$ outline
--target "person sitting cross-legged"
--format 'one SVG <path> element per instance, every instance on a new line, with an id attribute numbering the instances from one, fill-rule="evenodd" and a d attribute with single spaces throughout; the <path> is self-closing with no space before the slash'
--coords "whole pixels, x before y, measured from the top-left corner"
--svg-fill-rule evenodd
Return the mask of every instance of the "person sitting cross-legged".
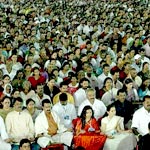
<path id="1" fill-rule="evenodd" d="M 23 101 L 22 98 L 19 97 L 14 99 L 14 104 L 13 106 L 14 110 L 8 113 L 5 120 L 7 132 L 9 137 L 12 139 L 12 150 L 19 150 L 19 143 L 21 139 L 26 138 L 30 140 L 31 143 L 32 141 L 31 148 L 32 146 L 31 150 L 40 150 L 39 144 L 35 143 L 34 132 L 34 126 L 32 118 L 30 114 L 22 110 L 23 105 Z"/>
<path id="2" fill-rule="evenodd" d="M 106 134 L 106 135 L 111 138 L 107 138 L 107 139 L 104 145 L 104 149 L 102 150 L 133 150 L 135 147 L 137 143 L 136 144 L 136 139 L 133 133 L 132 134 L 132 130 L 125 130 L 124 128 L 124 124 L 123 122 L 124 118 L 116 115 L 116 109 L 114 104 L 110 104 L 107 108 L 107 114 L 106 116 L 102 118 L 101 123 L 101 131 Z"/>
<path id="3" fill-rule="evenodd" d="M 107 137 L 107 136 L 103 134 L 100 130 L 98 123 L 94 117 L 94 112 L 91 106 L 88 105 L 84 107 L 81 113 L 80 117 L 76 118 L 77 119 L 73 120 L 74 130 L 74 140 L 73 138 L 74 146 L 75 148 L 79 148 L 80 146 L 84 148 L 86 150 L 102 150 Z"/>
<path id="4" fill-rule="evenodd" d="M 43 110 L 37 117 L 35 121 L 35 131 L 37 139 L 37 143 L 43 148 L 44 148 L 52 143 L 61 143 L 65 145 L 70 147 L 72 142 L 73 134 L 71 131 L 72 130 L 67 128 L 62 124 L 60 123 L 60 119 L 56 113 L 52 111 L 51 110 L 51 104 L 50 100 L 46 99 L 45 98 L 42 102 L 42 106 Z"/>

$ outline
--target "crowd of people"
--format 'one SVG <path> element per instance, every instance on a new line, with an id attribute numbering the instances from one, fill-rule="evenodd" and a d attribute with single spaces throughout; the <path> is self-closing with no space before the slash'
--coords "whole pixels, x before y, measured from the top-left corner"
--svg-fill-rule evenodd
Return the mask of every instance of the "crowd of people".
<path id="1" fill-rule="evenodd" d="M 132 1 L 124 0 L 54 0 L 1 0 L 0 5 L 0 108 L 0 150 L 24 150 L 22 140 L 33 150 L 38 150 L 54 143 L 60 143 L 64 144 L 64 149 L 76 149 L 97 150 L 101 149 L 105 150 L 132 150 L 138 145 L 142 148 L 144 136 L 149 135 L 150 109 L 150 9 L 150 3 L 146 0 L 136 0 Z"/>

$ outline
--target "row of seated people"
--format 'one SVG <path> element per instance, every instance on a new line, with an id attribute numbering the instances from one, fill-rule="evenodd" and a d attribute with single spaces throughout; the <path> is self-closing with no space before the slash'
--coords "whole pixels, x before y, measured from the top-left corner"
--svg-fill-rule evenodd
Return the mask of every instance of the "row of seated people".
<path id="1" fill-rule="evenodd" d="M 128 149 L 133 149 L 136 145 L 136 139 L 133 135 L 132 131 L 139 137 L 147 134 L 148 130 L 147 126 L 149 121 L 149 117 L 144 113 L 148 113 L 150 104 L 150 97 L 148 96 L 144 97 L 143 107 L 139 108 L 134 114 L 132 118 L 132 116 L 126 116 L 130 109 L 127 101 L 125 101 L 125 92 L 121 90 L 118 95 L 121 97 L 120 100 L 124 100 L 124 104 L 123 102 L 122 105 L 126 105 L 128 108 L 122 118 L 118 113 L 117 103 L 114 103 L 107 107 L 107 111 L 106 110 L 100 118 L 102 117 L 100 125 L 98 122 L 98 117 L 96 113 L 95 107 L 89 106 L 90 103 L 84 106 L 78 118 L 75 114 L 72 118 L 73 111 L 76 113 L 74 105 L 70 104 L 68 101 L 67 94 L 65 93 L 60 94 L 59 98 L 60 100 L 57 104 L 52 107 L 51 101 L 47 99 L 43 100 L 41 105 L 43 111 L 37 114 L 37 117 L 35 117 L 35 121 L 34 123 L 32 117 L 30 114 L 31 112 L 26 110 L 22 110 L 23 103 L 22 99 L 18 97 L 14 101 L 13 110 L 7 114 L 5 120 L 1 119 L 3 123 L 3 132 L 1 134 L 3 140 L 4 138 L 6 142 L 2 141 L 3 147 L 7 146 L 10 150 L 10 142 L 13 150 L 18 150 L 18 145 L 19 141 L 23 138 L 28 138 L 32 143 L 32 149 L 37 150 L 41 147 L 43 148 L 52 143 L 63 143 L 66 148 L 70 147 L 73 143 L 75 148 L 80 147 L 80 146 L 86 149 L 91 149 L 92 143 L 94 144 L 92 148 L 97 149 L 103 148 L 107 150 L 112 149 L 112 143 L 114 146 L 114 150 L 118 150 L 122 147 L 122 149 L 128 147 Z M 91 103 L 96 101 L 94 95 L 94 89 L 87 89 L 87 97 Z M 132 119 L 132 130 L 126 126 L 131 119 Z M 30 106 L 34 105 L 34 100 L 30 99 Z M 8 103 L 10 103 L 9 98 L 6 97 Z M 121 145 L 126 142 L 126 147 Z M 59 113 L 61 109 L 63 109 L 63 113 Z M 5 126 L 6 124 L 7 133 L 5 132 Z M 104 113 L 108 112 L 105 118 Z M 101 107 L 97 105 L 101 112 Z M 143 117 L 139 119 L 139 114 Z M 66 111 L 70 109 L 70 113 Z M 99 102 L 103 103 L 98 100 L 97 104 Z M 125 125 L 125 130 L 123 129 Z M 5 150 L 8 148 L 4 148 Z"/>

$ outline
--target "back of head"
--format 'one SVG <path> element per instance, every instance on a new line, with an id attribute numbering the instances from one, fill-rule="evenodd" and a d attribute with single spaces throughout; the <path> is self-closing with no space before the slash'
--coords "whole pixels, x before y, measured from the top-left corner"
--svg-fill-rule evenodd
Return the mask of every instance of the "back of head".
<path id="1" fill-rule="evenodd" d="M 67 94 L 65 93 L 61 93 L 59 96 L 59 100 L 62 101 L 67 101 Z"/>

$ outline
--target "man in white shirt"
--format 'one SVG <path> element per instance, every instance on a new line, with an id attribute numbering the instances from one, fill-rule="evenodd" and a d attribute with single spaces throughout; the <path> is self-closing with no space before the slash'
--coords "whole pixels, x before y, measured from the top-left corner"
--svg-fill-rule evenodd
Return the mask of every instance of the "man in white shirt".
<path id="1" fill-rule="evenodd" d="M 134 134 L 138 136 L 138 137 L 142 135 L 143 136 L 149 133 L 148 128 L 148 124 L 150 121 L 150 96 L 146 95 L 143 99 L 143 107 L 140 108 L 136 111 L 135 112 L 133 115 L 132 121 L 132 125 L 131 126 Z"/>
<path id="2" fill-rule="evenodd" d="M 47 99 L 51 100 L 49 96 L 45 94 L 44 93 L 44 88 L 42 84 L 38 84 L 36 88 L 36 93 L 34 98 L 33 99 L 35 102 L 35 104 L 38 109 L 42 109 L 41 103 L 43 99 Z"/>
<path id="3" fill-rule="evenodd" d="M 12 146 L 12 150 L 19 150 L 19 143 L 21 139 L 25 138 L 29 139 L 32 143 L 32 150 L 39 150 L 40 148 L 38 144 L 34 143 L 35 138 L 34 137 L 34 126 L 32 118 L 30 114 L 24 111 L 22 111 L 23 101 L 20 97 L 14 99 L 14 111 L 10 112 L 6 117 L 6 126 L 7 132 L 10 138 L 14 140 L 11 141 L 13 142 Z"/>
<path id="4" fill-rule="evenodd" d="M 102 101 L 96 99 L 95 97 L 96 93 L 95 95 L 95 90 L 91 88 L 90 88 L 86 90 L 86 94 L 87 98 L 85 101 L 80 104 L 78 111 L 78 116 L 80 116 L 82 111 L 85 106 L 90 105 L 94 111 L 94 116 L 97 120 L 102 117 L 104 116 L 102 115 L 104 115 L 106 111 L 106 107 Z"/>
<path id="5" fill-rule="evenodd" d="M 103 67 L 103 73 L 102 74 L 98 76 L 98 81 L 99 85 L 98 86 L 100 90 L 103 86 L 104 81 L 106 78 L 107 77 L 111 77 L 110 70 L 110 68 L 108 64 L 104 64 Z"/>
<path id="6" fill-rule="evenodd" d="M 90 83 L 88 79 L 84 77 L 84 78 L 81 79 L 79 85 L 79 89 L 74 93 L 75 105 L 77 112 L 78 110 L 78 108 L 81 103 L 85 100 L 86 100 L 86 94 L 85 90 L 88 88 Z"/>
<path id="7" fill-rule="evenodd" d="M 43 110 L 37 117 L 35 121 L 35 129 L 36 137 L 38 138 L 37 143 L 43 148 L 44 148 L 51 143 L 62 143 L 68 146 L 71 146 L 72 138 L 73 138 L 73 134 L 70 129 L 67 129 L 64 125 L 60 123 L 60 119 L 58 115 L 55 112 L 51 111 L 51 102 L 47 99 L 46 99 L 42 101 L 42 106 Z"/>
<path id="8" fill-rule="evenodd" d="M 6 131 L 4 121 L 2 117 L 0 115 L 0 150 L 11 150 L 11 144 L 8 143 L 11 142 L 11 139 L 9 139 Z"/>
<path id="9" fill-rule="evenodd" d="M 71 128 L 72 126 L 72 120 L 76 118 L 77 117 L 75 107 L 73 104 L 69 103 L 68 102 L 68 98 L 66 93 L 61 93 L 59 96 L 59 102 L 57 103 L 53 106 L 52 111 L 56 112 L 57 116 L 58 115 L 60 119 L 60 123 L 64 124 L 66 128 Z"/>

